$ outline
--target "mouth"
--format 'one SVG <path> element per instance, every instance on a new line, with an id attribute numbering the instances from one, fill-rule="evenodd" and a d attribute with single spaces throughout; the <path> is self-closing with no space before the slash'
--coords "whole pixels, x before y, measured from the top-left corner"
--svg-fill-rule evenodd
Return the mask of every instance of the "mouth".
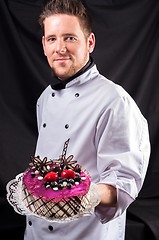
<path id="1" fill-rule="evenodd" d="M 67 61 L 70 60 L 70 57 L 58 57 L 54 59 L 54 62 L 58 62 L 62 63 Z"/>

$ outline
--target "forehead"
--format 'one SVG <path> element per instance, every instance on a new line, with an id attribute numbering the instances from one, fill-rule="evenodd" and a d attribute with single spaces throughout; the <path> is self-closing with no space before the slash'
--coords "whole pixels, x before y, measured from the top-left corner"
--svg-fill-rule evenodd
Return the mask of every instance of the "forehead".
<path id="1" fill-rule="evenodd" d="M 51 33 L 56 35 L 60 33 L 62 33 L 62 34 L 70 32 L 78 34 L 81 32 L 83 32 L 79 21 L 78 17 L 70 15 L 64 14 L 57 14 L 47 17 L 44 21 L 44 29 L 45 35 L 49 34 Z"/>

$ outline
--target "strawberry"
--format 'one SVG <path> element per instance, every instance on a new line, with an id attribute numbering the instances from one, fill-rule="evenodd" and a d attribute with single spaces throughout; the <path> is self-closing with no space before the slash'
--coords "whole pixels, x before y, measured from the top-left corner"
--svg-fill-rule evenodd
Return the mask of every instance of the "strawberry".
<path id="1" fill-rule="evenodd" d="M 50 182 L 57 181 L 58 179 L 58 174 L 55 172 L 49 172 L 45 175 L 44 179 L 45 181 Z"/>
<path id="2" fill-rule="evenodd" d="M 75 173 L 74 171 L 70 169 L 65 169 L 67 170 L 63 170 L 61 173 L 61 177 L 64 178 L 70 179 L 74 179 L 76 174 Z"/>

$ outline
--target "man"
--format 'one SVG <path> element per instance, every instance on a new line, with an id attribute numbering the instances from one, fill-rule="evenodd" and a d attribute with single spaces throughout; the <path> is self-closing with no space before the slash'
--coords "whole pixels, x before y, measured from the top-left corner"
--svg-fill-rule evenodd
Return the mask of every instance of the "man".
<path id="1" fill-rule="evenodd" d="M 42 239 L 51 240 L 55 239 L 76 240 L 85 240 L 90 239 L 97 240 L 124 240 L 126 209 L 136 198 L 143 184 L 148 164 L 150 149 L 149 137 L 147 123 L 134 101 L 123 88 L 117 85 L 100 75 L 90 55 L 93 51 L 95 44 L 95 37 L 92 32 L 91 23 L 86 10 L 80 1 L 76 0 L 53 0 L 46 5 L 40 17 L 40 23 L 43 29 L 44 35 L 42 39 L 43 48 L 49 64 L 55 75 L 52 84 L 45 89 L 38 100 L 37 105 L 37 115 L 39 134 L 36 150 L 36 154 L 43 158 L 47 156 L 50 159 L 59 157 L 65 141 L 70 138 L 69 147 L 67 151 L 68 156 L 73 154 L 76 160 L 90 173 L 92 182 L 96 184 L 96 190 L 100 199 L 100 203 L 94 210 L 94 214 L 81 217 L 77 220 L 65 223 L 51 222 L 31 216 L 27 216 L 27 225 L 25 233 L 25 240 Z"/>

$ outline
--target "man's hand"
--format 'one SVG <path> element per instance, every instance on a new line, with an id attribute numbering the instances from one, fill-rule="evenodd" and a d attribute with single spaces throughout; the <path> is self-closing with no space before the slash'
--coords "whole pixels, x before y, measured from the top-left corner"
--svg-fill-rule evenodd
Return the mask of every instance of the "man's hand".
<path id="1" fill-rule="evenodd" d="M 99 204 L 112 207 L 115 207 L 117 202 L 117 195 L 116 188 L 110 185 L 106 184 L 99 183 L 101 184 L 96 184 L 96 190 L 99 196 L 100 200 L 101 200 Z"/>

